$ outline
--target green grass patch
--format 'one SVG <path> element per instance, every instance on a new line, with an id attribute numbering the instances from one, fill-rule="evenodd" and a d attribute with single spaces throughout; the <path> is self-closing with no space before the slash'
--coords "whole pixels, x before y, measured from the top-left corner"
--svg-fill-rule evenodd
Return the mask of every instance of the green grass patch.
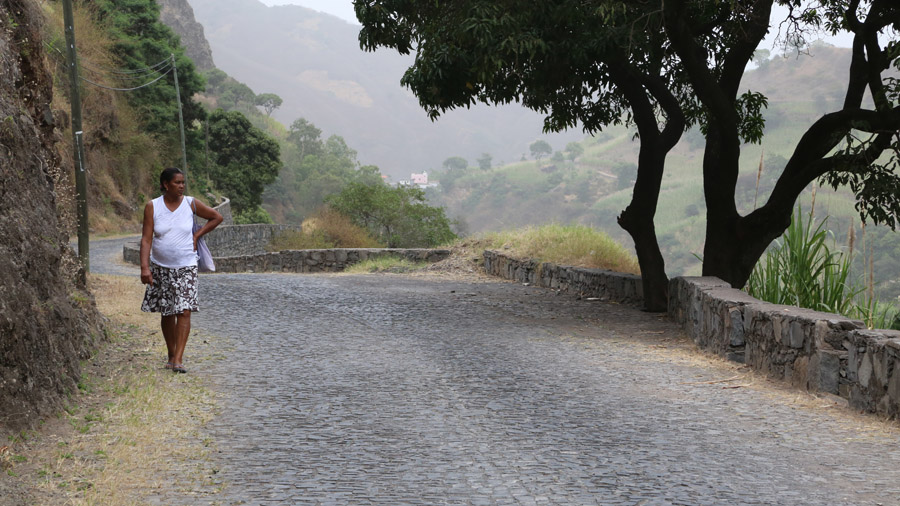
<path id="1" fill-rule="evenodd" d="M 637 260 L 628 250 L 601 231 L 583 225 L 564 225 L 552 224 L 539 227 L 529 227 L 517 230 L 489 233 L 485 234 L 478 240 L 478 244 L 488 249 L 497 249 L 518 258 L 528 258 L 563 265 L 605 269 L 636 274 L 640 272 Z"/>
<path id="2" fill-rule="evenodd" d="M 357 263 L 347 268 L 344 272 L 358 274 L 383 272 L 402 273 L 417 270 L 422 268 L 424 264 L 413 262 L 407 259 L 394 256 L 379 257 L 381 258 L 372 259 Z"/>

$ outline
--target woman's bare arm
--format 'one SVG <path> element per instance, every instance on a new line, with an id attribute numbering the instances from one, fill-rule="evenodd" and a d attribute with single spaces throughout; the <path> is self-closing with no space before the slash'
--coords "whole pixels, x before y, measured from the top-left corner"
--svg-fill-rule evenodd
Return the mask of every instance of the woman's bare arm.
<path id="1" fill-rule="evenodd" d="M 154 224 L 153 215 L 153 204 L 151 200 L 145 205 L 142 229 L 142 234 L 140 246 L 140 256 L 141 278 L 142 283 L 147 284 L 153 284 L 153 281 L 150 269 L 150 253 L 153 237 Z"/>
<path id="2" fill-rule="evenodd" d="M 194 246 L 196 251 L 196 242 L 199 238 L 215 229 L 218 225 L 222 223 L 223 219 L 222 215 L 217 211 L 198 200 L 194 199 L 194 204 L 195 212 L 198 216 L 207 220 L 207 223 L 194 234 Z"/>

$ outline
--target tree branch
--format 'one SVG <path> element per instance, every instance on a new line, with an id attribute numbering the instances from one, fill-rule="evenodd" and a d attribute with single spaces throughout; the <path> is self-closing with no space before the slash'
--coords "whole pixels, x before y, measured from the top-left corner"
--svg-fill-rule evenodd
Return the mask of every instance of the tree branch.
<path id="1" fill-rule="evenodd" d="M 730 96 L 735 96 L 748 63 L 750 62 L 756 49 L 767 33 L 773 0 L 754 0 L 749 7 L 748 15 L 752 20 L 743 26 L 750 25 L 744 37 L 739 38 L 737 42 L 731 46 L 727 52 L 723 64 L 723 70 L 719 82 Z"/>
<path id="2" fill-rule="evenodd" d="M 846 166 L 859 164 L 865 160 L 867 165 L 878 158 L 882 152 L 890 147 L 890 139 L 900 128 L 900 105 L 891 111 L 883 112 L 859 109 L 839 111 L 825 115 L 813 124 L 802 137 L 782 174 L 779 178 L 765 207 L 779 208 L 785 205 L 791 207 L 801 191 L 815 179 L 833 170 L 841 170 Z M 845 155 L 839 154 L 827 156 L 852 129 L 879 134 L 865 150 L 853 155 Z"/>
<path id="3" fill-rule="evenodd" d="M 730 131 L 737 132 L 738 119 L 732 102 L 719 86 L 716 78 L 707 65 L 706 54 L 702 47 L 694 40 L 688 20 L 684 17 L 684 0 L 671 0 L 664 3 L 664 24 L 670 40 L 676 52 L 681 59 L 687 74 L 700 100 L 714 117 Z"/>

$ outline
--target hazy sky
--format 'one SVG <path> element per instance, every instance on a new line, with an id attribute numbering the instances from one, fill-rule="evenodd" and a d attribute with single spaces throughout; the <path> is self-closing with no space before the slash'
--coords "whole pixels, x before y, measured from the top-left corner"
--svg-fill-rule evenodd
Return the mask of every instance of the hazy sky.
<path id="1" fill-rule="evenodd" d="M 359 24 L 356 18 L 351 0 L 259 0 L 266 5 L 275 5 L 292 4 L 299 5 L 323 12 L 331 14 L 347 21 L 353 24 Z M 849 36 L 843 36 L 841 37 L 822 37 L 825 41 L 836 46 L 843 47 L 851 47 L 853 39 Z M 781 52 L 776 48 L 774 51 L 772 48 L 777 28 L 776 26 L 772 31 L 767 39 L 763 41 L 761 47 L 770 50 L 774 53 Z M 773 10 L 773 20 L 779 21 L 784 19 L 787 10 L 776 6 Z"/>

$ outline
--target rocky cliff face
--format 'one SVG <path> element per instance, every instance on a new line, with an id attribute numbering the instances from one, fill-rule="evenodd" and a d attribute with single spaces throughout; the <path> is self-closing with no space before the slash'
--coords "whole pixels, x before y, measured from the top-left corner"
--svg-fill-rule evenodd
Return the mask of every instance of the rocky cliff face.
<path id="1" fill-rule="evenodd" d="M 74 286 L 71 256 L 57 210 L 55 174 L 59 174 L 59 156 L 53 144 L 59 136 L 51 113 L 52 79 L 45 67 L 40 29 L 41 17 L 40 9 L 33 0 L 0 0 L 0 434 L 28 427 L 37 417 L 59 409 L 67 394 L 76 392 L 76 382 L 81 374 L 79 360 L 85 358 L 103 333 L 90 294 Z"/>
<path id="2" fill-rule="evenodd" d="M 191 59 L 200 71 L 215 68 L 209 44 L 205 37 L 202 25 L 195 20 L 193 9 L 186 0 L 156 0 L 161 9 L 160 20 L 180 36 L 182 44 L 185 48 L 187 56 Z"/>

